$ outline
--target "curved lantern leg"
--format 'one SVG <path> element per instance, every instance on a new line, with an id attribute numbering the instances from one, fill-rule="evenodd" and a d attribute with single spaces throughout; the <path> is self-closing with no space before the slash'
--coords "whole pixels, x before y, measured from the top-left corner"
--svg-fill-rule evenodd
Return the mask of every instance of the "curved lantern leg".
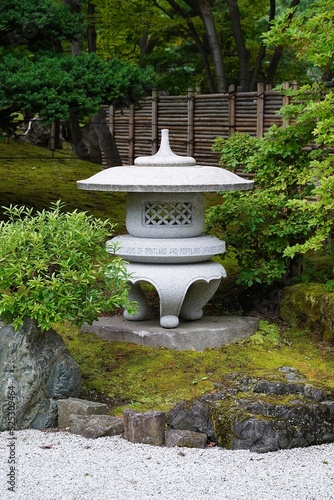
<path id="1" fill-rule="evenodd" d="M 202 280 L 194 282 L 189 288 L 183 303 L 180 313 L 180 317 L 186 320 L 195 320 L 200 319 L 203 315 L 203 308 L 206 304 L 211 298 L 214 294 L 218 288 L 221 281 L 221 278 L 217 279 L 214 279 L 209 282 L 203 281 Z"/>
<path id="2" fill-rule="evenodd" d="M 163 264 L 149 265 L 138 263 L 127 263 L 127 269 L 131 276 L 130 280 L 132 284 L 130 294 L 130 298 L 137 301 L 139 305 L 138 313 L 134 315 L 125 314 L 125 318 L 131 320 L 141 320 L 146 318 L 147 312 L 147 302 L 144 294 L 140 287 L 139 283 L 144 282 L 150 283 L 156 288 L 160 301 L 160 325 L 164 328 L 176 328 L 179 323 L 179 316 L 188 320 L 192 320 L 199 319 L 202 315 L 202 308 L 215 292 L 218 287 L 222 277 L 226 275 L 225 269 L 220 264 L 210 261 L 209 262 L 194 264 L 192 266 Z"/>

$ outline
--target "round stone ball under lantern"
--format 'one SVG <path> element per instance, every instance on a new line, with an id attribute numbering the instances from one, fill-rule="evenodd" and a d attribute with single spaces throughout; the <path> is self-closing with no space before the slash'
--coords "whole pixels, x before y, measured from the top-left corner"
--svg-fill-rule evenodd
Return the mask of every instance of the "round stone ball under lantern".
<path id="1" fill-rule="evenodd" d="M 123 316 L 128 320 L 143 320 L 147 318 L 148 310 L 147 300 L 141 288 L 141 283 L 151 283 L 157 291 L 160 299 L 160 325 L 165 328 L 174 328 L 178 326 L 180 318 L 193 321 L 202 317 L 204 306 L 214 294 L 226 272 L 222 265 L 210 259 L 214 256 L 225 252 L 225 243 L 214 236 L 203 235 L 205 219 L 205 193 L 252 189 L 253 182 L 242 178 L 233 173 L 218 167 L 204 166 L 197 165 L 194 158 L 173 154 L 169 144 L 168 130 L 164 128 L 161 132 L 161 143 L 159 151 L 153 156 L 136 158 L 133 166 L 111 167 L 77 183 L 79 188 L 85 190 L 119 192 L 127 192 L 126 209 L 126 227 L 129 234 L 115 237 L 107 243 L 107 251 L 125 259 L 131 285 L 129 296 L 138 303 L 138 311 L 131 316 L 126 310 Z"/>

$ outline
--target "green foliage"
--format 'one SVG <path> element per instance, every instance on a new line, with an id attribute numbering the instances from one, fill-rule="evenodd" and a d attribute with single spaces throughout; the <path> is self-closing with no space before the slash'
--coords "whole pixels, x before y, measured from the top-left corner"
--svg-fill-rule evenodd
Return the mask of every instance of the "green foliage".
<path id="1" fill-rule="evenodd" d="M 334 147 L 334 120 L 333 116 L 334 94 L 333 89 L 317 81 L 310 85 L 306 85 L 297 90 L 289 89 L 286 93 L 292 102 L 280 110 L 288 125 L 284 127 L 272 126 L 262 139 L 250 138 L 236 133 L 229 140 L 217 139 L 214 146 L 221 154 L 221 164 L 227 168 L 243 167 L 244 171 L 254 173 L 255 189 L 250 193 L 233 193 L 225 195 L 224 203 L 209 210 L 208 217 L 209 226 L 218 226 L 223 229 L 227 244 L 232 246 L 241 267 L 240 281 L 250 286 L 256 283 L 271 283 L 276 280 L 292 277 L 299 272 L 302 256 L 309 251 L 322 249 L 333 229 L 334 197 L 333 158 L 328 148 Z M 323 70 L 324 60 L 314 56 L 319 47 L 316 37 L 310 37 L 308 46 L 302 54 L 316 68 Z M 318 12 L 315 8 L 313 22 L 306 23 L 306 34 L 310 24 L 319 30 Z M 276 30 L 277 38 L 272 34 L 271 40 L 283 43 L 281 30 Z M 332 51 L 328 48 L 326 68 L 332 67 Z M 332 46 L 332 34 L 326 30 L 328 45 Z M 317 6 L 322 8 L 328 4 L 327 0 L 319 1 Z M 282 26 L 279 20 L 277 26 Z"/>
<path id="2" fill-rule="evenodd" d="M 290 56 L 301 62 L 310 73 L 314 79 L 324 76 L 330 79 L 333 75 L 334 65 L 334 32 L 333 27 L 334 5 L 332 0 L 314 0 L 309 8 L 303 11 L 298 10 L 294 13 L 294 17 L 291 20 L 291 15 L 295 10 L 289 9 L 272 23 L 271 29 L 267 34 L 263 36 L 264 42 L 269 45 L 283 46 Z"/>
<path id="3" fill-rule="evenodd" d="M 321 249 L 333 226 L 333 202 L 332 159 L 326 148 L 311 149 L 307 148 L 316 134 L 316 141 L 321 140 L 318 131 L 323 124 L 319 110 L 321 106 L 321 91 L 318 95 L 320 106 L 315 106 L 315 88 L 312 97 L 302 89 L 290 95 L 294 102 L 283 111 L 287 117 L 294 117 L 294 121 L 284 128 L 273 126 L 263 139 L 247 138 L 242 139 L 239 133 L 227 140 L 220 139 L 216 141 L 215 148 L 222 151 L 222 164 L 228 168 L 232 165 L 243 166 L 245 171 L 254 173 L 255 189 L 251 192 L 232 193 L 225 195 L 223 204 L 210 209 L 208 213 L 208 226 L 218 226 L 223 229 L 226 242 L 236 253 L 238 262 L 241 268 L 240 281 L 250 286 L 256 283 L 271 283 L 284 277 L 290 278 L 299 271 L 298 257 L 311 249 L 316 250 Z M 333 140 L 326 129 L 326 140 Z M 320 197 L 311 203 L 309 198 Z M 326 121 L 329 117 L 326 112 L 323 116 Z M 299 104 L 303 97 L 303 105 Z"/>
<path id="4" fill-rule="evenodd" d="M 84 23 L 83 16 L 71 13 L 69 6 L 60 0 L 22 0 L 15 2 L 11 0 L 1 0 L 0 7 L 0 44 L 4 46 L 21 47 L 25 46 L 34 51 L 43 48 L 44 50 L 47 48 L 53 49 L 55 44 L 59 45 L 61 41 L 71 41 L 81 37 Z"/>
<path id="5" fill-rule="evenodd" d="M 56 55 L 51 53 L 44 53 L 33 58 L 27 56 L 8 54 L 3 55 L 0 61 L 0 71 L 2 75 L 0 83 L 0 108 L 10 108 L 12 112 L 21 110 L 39 114 L 41 118 L 48 122 L 58 119 L 67 120 L 70 116 L 70 112 L 74 112 L 80 117 L 95 114 L 101 105 L 121 102 L 129 104 L 135 102 L 144 93 L 144 89 L 152 84 L 152 73 L 149 69 L 145 71 L 136 66 L 115 60 L 104 61 L 95 54 L 84 53 L 74 58 L 67 54 Z"/>
<path id="6" fill-rule="evenodd" d="M 85 322 L 92 323 L 101 312 L 111 311 L 119 307 L 128 307 L 127 291 L 127 275 L 122 260 L 118 258 L 108 259 L 104 244 L 113 227 L 108 220 L 103 221 L 83 212 L 61 213 L 62 203 L 56 202 L 50 210 L 44 210 L 33 215 L 32 210 L 25 207 L 12 206 L 6 209 L 8 221 L 0 223 L 0 315 L 3 322 L 12 322 L 16 329 L 22 324 L 25 316 L 34 319 L 42 330 L 49 329 L 53 323 L 69 321 L 81 325 Z"/>
<path id="7" fill-rule="evenodd" d="M 15 113 L 37 115 L 47 123 L 58 120 L 68 120 L 73 115 L 82 120 L 95 114 L 102 104 L 112 104 L 116 106 L 127 106 L 136 102 L 153 83 L 154 78 L 151 68 L 143 69 L 127 62 L 121 62 L 115 59 L 107 60 L 100 58 L 94 53 L 90 54 L 84 51 L 75 57 L 70 54 L 70 45 L 75 42 L 82 43 L 85 27 L 83 15 L 71 12 L 69 4 L 60 0 L 36 0 L 15 2 L 4 0 L 0 6 L 0 127 L 10 135 L 15 128 L 13 124 Z"/>
<path id="8" fill-rule="evenodd" d="M 216 139 L 212 148 L 215 151 L 220 152 L 220 161 L 226 169 L 233 171 L 237 169 L 247 169 L 247 158 L 257 150 L 259 146 L 259 142 L 257 138 L 249 135 L 238 132 L 235 132 L 228 141 L 220 136 Z"/>

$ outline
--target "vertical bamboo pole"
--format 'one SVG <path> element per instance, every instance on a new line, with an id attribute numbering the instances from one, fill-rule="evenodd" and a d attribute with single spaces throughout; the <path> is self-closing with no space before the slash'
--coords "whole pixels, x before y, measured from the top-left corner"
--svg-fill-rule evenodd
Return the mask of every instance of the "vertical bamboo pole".
<path id="1" fill-rule="evenodd" d="M 257 86 L 257 137 L 263 137 L 264 129 L 264 107 L 265 101 L 264 84 L 262 83 L 258 83 Z"/>
<path id="2" fill-rule="evenodd" d="M 288 96 L 284 95 L 283 96 L 283 100 L 282 98 L 283 106 L 289 105 L 288 104 L 290 103 L 290 99 Z M 285 90 L 289 89 L 289 82 L 284 82 L 283 85 L 283 89 Z M 286 119 L 283 118 L 282 123 L 283 128 L 286 128 L 288 124 Z"/>
<path id="3" fill-rule="evenodd" d="M 188 91 L 188 95 L 187 97 L 188 101 L 188 105 L 187 128 L 187 155 L 189 156 L 193 156 L 194 154 L 194 123 L 195 101 L 195 96 L 193 88 L 189 88 Z"/>
<path id="4" fill-rule="evenodd" d="M 154 155 L 158 150 L 158 101 L 159 99 L 157 90 L 153 90 L 152 93 L 152 135 L 151 133 L 152 141 L 152 155 Z"/>
<path id="5" fill-rule="evenodd" d="M 113 137 L 115 137 L 115 117 L 114 106 L 112 105 L 109 106 L 108 119 L 108 125 L 110 132 Z"/>
<path id="6" fill-rule="evenodd" d="M 235 132 L 236 118 L 236 111 L 235 90 L 235 85 L 233 84 L 231 85 L 230 85 L 228 89 L 229 95 L 229 135 L 231 135 Z"/>
<path id="7" fill-rule="evenodd" d="M 135 109 L 133 105 L 131 105 L 129 111 L 129 155 L 128 153 L 129 161 L 129 165 L 133 165 L 134 163 L 134 159 L 135 139 Z"/>

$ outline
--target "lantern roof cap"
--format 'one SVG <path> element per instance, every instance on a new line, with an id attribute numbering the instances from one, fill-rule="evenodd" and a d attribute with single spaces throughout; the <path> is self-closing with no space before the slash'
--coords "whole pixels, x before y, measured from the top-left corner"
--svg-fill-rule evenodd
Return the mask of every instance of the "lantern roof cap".
<path id="1" fill-rule="evenodd" d="M 134 165 L 113 167 L 102 170 L 88 179 L 77 181 L 78 188 L 85 190 L 101 191 L 140 192 L 214 192 L 252 189 L 254 183 L 220 167 L 205 166 L 197 165 L 195 159 L 191 157 L 176 155 L 171 149 L 169 144 L 168 129 L 163 129 L 160 149 L 154 156 L 139 157 L 135 160 Z"/>

